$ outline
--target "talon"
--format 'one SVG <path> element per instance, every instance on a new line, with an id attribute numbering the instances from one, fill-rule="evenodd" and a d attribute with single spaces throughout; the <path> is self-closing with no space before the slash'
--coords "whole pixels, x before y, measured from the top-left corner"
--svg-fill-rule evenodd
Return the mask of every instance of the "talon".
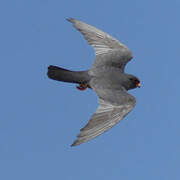
<path id="1" fill-rule="evenodd" d="M 85 90 L 87 87 L 87 85 L 83 84 L 79 84 L 79 86 L 76 86 L 77 89 L 83 91 L 81 90 Z"/>

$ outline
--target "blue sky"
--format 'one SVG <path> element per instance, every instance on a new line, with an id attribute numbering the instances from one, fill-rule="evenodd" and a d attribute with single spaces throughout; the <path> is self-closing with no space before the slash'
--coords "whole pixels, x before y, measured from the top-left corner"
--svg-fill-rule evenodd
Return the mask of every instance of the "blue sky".
<path id="1" fill-rule="evenodd" d="M 180 88 L 179 81 L 180 23 L 179 19 L 180 15 L 180 1 L 174 0 L 169 1 L 159 0 L 143 1 L 145 0 L 124 1 L 110 0 L 98 1 L 94 0 L 88 1 L 78 0 L 74 1 L 66 0 L 33 0 L 29 1 L 21 0 L 5 0 L 0 2 L 0 20 L 1 24 L 0 33 L 0 80 L 1 84 L 0 103 L 1 110 L 0 121 L 0 179 L 5 180 L 37 180 L 41 179 L 45 180 L 54 179 L 72 180 L 76 179 L 81 180 L 117 179 L 130 180 L 134 179 L 141 180 L 170 180 L 168 179 L 179 180 L 180 148 L 179 94 Z M 84 126 L 91 115 L 97 109 L 96 94 L 90 90 L 81 92 L 76 90 L 75 85 L 58 82 L 48 79 L 46 75 L 47 67 L 51 64 L 74 70 L 81 70 L 88 69 L 94 58 L 93 50 L 88 46 L 79 33 L 64 18 L 73 17 L 95 26 L 107 32 L 128 46 L 133 53 L 134 58 L 126 68 L 126 72 L 137 76 L 141 79 L 142 88 L 130 91 L 137 99 L 137 105 L 130 114 L 115 127 L 97 138 L 85 144 L 75 147 L 70 147 L 80 128 Z"/>

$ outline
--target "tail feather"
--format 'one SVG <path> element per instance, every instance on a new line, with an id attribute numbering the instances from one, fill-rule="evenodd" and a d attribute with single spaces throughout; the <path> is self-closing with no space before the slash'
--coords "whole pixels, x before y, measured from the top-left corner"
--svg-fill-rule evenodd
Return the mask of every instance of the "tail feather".
<path id="1" fill-rule="evenodd" d="M 88 71 L 72 71 L 62 68 L 55 66 L 51 65 L 48 67 L 48 71 L 47 74 L 50 79 L 66 82 L 75 83 L 79 83 L 79 84 L 83 83 L 87 83 L 89 80 L 89 76 L 87 72 Z"/>

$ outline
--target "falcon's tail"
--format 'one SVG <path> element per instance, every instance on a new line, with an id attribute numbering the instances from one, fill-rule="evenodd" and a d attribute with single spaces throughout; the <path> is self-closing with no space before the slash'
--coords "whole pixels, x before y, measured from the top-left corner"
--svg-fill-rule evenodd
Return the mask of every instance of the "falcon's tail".
<path id="1" fill-rule="evenodd" d="M 48 77 L 54 80 L 62 81 L 65 82 L 76 83 L 80 84 L 82 83 L 86 83 L 88 82 L 90 78 L 87 71 L 72 71 L 68 70 L 55 66 L 50 65 L 48 68 L 48 72 L 47 73 Z"/>

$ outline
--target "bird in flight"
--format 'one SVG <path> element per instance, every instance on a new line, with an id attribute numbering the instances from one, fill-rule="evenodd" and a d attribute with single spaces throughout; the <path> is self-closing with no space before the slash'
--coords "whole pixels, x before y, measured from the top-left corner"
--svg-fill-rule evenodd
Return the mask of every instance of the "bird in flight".
<path id="1" fill-rule="evenodd" d="M 68 21 L 72 23 L 75 28 L 81 33 L 89 45 L 94 49 L 95 55 L 95 59 L 92 65 L 89 70 L 81 71 L 71 71 L 66 69 L 51 65 L 48 67 L 48 71 L 47 73 L 48 77 L 54 80 L 78 84 L 77 89 L 82 91 L 88 88 L 92 89 L 97 93 L 98 97 L 98 107 L 95 113 L 91 117 L 87 124 L 82 128 L 77 136 L 77 138 L 72 145 L 73 146 L 79 145 L 92 139 L 108 130 L 116 124 L 126 116 L 132 109 L 135 105 L 136 99 L 126 91 L 133 89 L 140 86 L 140 80 L 133 75 L 125 73 L 124 71 L 126 64 L 133 58 L 131 51 L 123 44 L 117 40 L 106 33 L 96 28 L 81 21 L 69 17 Z"/>

